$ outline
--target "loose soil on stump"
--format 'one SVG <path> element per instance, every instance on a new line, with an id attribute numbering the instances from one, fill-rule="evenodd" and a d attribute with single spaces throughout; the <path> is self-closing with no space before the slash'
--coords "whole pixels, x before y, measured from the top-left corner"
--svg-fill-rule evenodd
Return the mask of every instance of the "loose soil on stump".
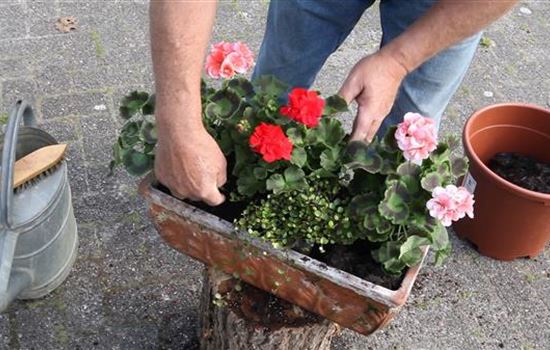
<path id="1" fill-rule="evenodd" d="M 508 181 L 528 190 L 543 193 L 550 194 L 550 164 L 539 161 L 531 157 L 516 153 L 507 152 L 497 153 L 489 162 L 489 168 L 498 175 Z"/>
<path id="2" fill-rule="evenodd" d="M 333 323 L 272 295 L 247 284 L 239 281 L 220 271 L 212 268 L 206 268 L 203 275 L 203 288 L 199 313 L 201 318 L 201 324 L 199 336 L 201 343 L 201 350 L 329 350 L 332 339 L 339 331 L 339 327 Z"/>

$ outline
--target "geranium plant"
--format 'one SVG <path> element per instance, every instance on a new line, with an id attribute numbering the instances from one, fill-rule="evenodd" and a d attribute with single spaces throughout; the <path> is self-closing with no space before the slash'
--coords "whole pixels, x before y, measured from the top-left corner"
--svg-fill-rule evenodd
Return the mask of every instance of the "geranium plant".
<path id="1" fill-rule="evenodd" d="M 473 197 L 464 189 L 453 185 L 457 177 L 464 175 L 467 169 L 466 159 L 451 154 L 458 140 L 450 138 L 444 142 L 437 143 L 435 126 L 430 119 L 411 113 L 405 114 L 403 123 L 389 129 L 384 137 L 369 144 L 356 141 L 350 143 L 341 123 L 334 115 L 347 110 L 347 103 L 336 95 L 324 99 L 317 91 L 289 87 L 272 76 L 263 76 L 252 82 L 242 76 L 253 64 L 252 52 L 243 44 L 222 42 L 212 46 L 204 68 L 210 77 L 223 79 L 216 89 L 203 82 L 201 90 L 204 124 L 228 158 L 228 182 L 223 190 L 229 194 L 229 201 L 246 202 L 246 207 L 235 223 L 238 228 L 246 231 L 252 236 L 269 240 L 277 247 L 289 247 L 305 251 L 333 244 L 351 244 L 359 240 L 371 241 L 373 248 L 369 253 L 388 273 L 399 274 L 407 267 L 419 263 L 422 257 L 421 246 L 432 246 L 436 253 L 436 262 L 440 263 L 451 250 L 445 226 L 465 215 L 473 215 Z M 113 148 L 113 167 L 121 164 L 133 175 L 142 175 L 152 169 L 156 142 L 154 111 L 154 96 L 141 92 L 133 92 L 122 101 L 120 112 L 126 121 Z"/>

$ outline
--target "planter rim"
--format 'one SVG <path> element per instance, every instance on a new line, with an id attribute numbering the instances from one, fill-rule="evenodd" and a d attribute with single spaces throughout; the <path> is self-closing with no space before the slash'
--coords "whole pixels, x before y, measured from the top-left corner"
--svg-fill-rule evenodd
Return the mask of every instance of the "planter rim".
<path id="1" fill-rule="evenodd" d="M 486 106 L 475 111 L 468 119 L 463 130 L 463 141 L 465 149 L 471 159 L 477 164 L 483 175 L 489 177 L 501 187 L 515 194 L 531 200 L 540 201 L 547 205 L 550 205 L 550 194 L 546 194 L 526 189 L 504 179 L 495 173 L 486 165 L 481 161 L 476 153 L 473 149 L 468 135 L 472 135 L 471 129 L 474 122 L 487 111 L 489 110 L 506 107 L 516 107 L 544 112 L 548 114 L 550 122 L 550 110 L 536 105 L 524 103 L 500 103 Z"/>
<path id="2" fill-rule="evenodd" d="M 185 217 L 189 218 L 201 225 L 225 235 L 231 233 L 236 235 L 241 241 L 245 241 L 283 261 L 290 262 L 298 267 L 315 274 L 321 274 L 328 280 L 354 291 L 358 294 L 372 299 L 391 308 L 399 308 L 405 304 L 429 249 L 428 245 L 422 247 L 423 253 L 422 259 L 418 265 L 411 267 L 407 270 L 399 288 L 394 290 L 375 284 L 349 273 L 320 262 L 313 258 L 292 250 L 274 249 L 271 244 L 252 237 L 242 230 L 237 231 L 231 222 L 227 221 L 184 202 L 155 188 L 156 180 L 152 171 L 139 183 L 139 193 L 149 201 Z"/>

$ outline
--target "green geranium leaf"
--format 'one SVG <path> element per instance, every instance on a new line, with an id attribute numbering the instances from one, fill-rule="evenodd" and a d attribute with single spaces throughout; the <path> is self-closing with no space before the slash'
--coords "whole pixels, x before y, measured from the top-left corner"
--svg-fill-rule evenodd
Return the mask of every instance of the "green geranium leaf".
<path id="1" fill-rule="evenodd" d="M 307 188 L 307 182 L 305 178 L 305 172 L 300 168 L 295 166 L 291 166 L 284 171 L 284 178 L 286 185 L 289 189 L 302 190 Z"/>
<path id="2" fill-rule="evenodd" d="M 468 169 L 468 159 L 465 157 L 452 157 L 451 162 L 451 169 L 452 175 L 456 177 L 460 177 L 465 175 Z"/>
<path id="3" fill-rule="evenodd" d="M 380 148 L 384 151 L 390 153 L 395 153 L 399 151 L 395 137 L 395 133 L 397 129 L 397 126 L 390 126 L 386 131 L 381 141 L 380 142 Z"/>
<path id="4" fill-rule="evenodd" d="M 125 168 L 129 174 L 136 176 L 142 176 L 153 168 L 154 161 L 154 157 L 145 154 L 131 149 L 123 154 L 123 163 Z"/>
<path id="5" fill-rule="evenodd" d="M 340 149 L 336 147 L 327 149 L 321 153 L 320 158 L 320 164 L 322 168 L 330 172 L 332 172 L 340 168 Z"/>
<path id="6" fill-rule="evenodd" d="M 120 114 L 123 119 L 129 119 L 137 113 L 141 111 L 142 107 L 148 102 L 149 98 L 149 94 L 145 92 L 137 91 L 133 91 L 122 99 L 120 109 L 119 107 Z"/>
<path id="7" fill-rule="evenodd" d="M 251 97 L 254 93 L 254 88 L 251 82 L 247 79 L 243 77 L 236 77 L 226 82 L 226 85 L 233 91 L 243 98 Z"/>
<path id="8" fill-rule="evenodd" d="M 142 106 L 142 114 L 145 115 L 154 115 L 155 105 L 156 100 L 156 96 L 155 94 L 151 94 L 149 97 L 149 98 L 146 103 Z"/>
<path id="9" fill-rule="evenodd" d="M 431 236 L 432 246 L 435 251 L 438 251 L 446 248 L 449 244 L 449 238 L 447 230 L 441 223 L 438 223 L 430 233 Z"/>
<path id="10" fill-rule="evenodd" d="M 376 250 L 372 251 L 372 255 L 375 260 L 383 264 L 384 270 L 390 274 L 397 275 L 401 273 L 406 266 L 399 258 L 400 251 L 399 248 L 399 244 L 396 242 L 390 241 L 382 244 L 380 248 Z"/>
<path id="11" fill-rule="evenodd" d="M 445 138 L 445 143 L 447 143 L 449 149 L 452 151 L 458 148 L 460 144 L 460 139 L 458 136 L 451 134 Z"/>
<path id="12" fill-rule="evenodd" d="M 268 178 L 266 182 L 266 186 L 267 190 L 273 191 L 273 193 L 278 194 L 282 192 L 285 188 L 286 183 L 284 178 L 283 175 L 279 174 L 273 174 Z"/>
<path id="13" fill-rule="evenodd" d="M 308 130 L 314 132 L 316 136 L 316 141 L 329 147 L 333 147 L 338 145 L 345 137 L 345 133 L 340 121 L 334 118 L 321 118 L 319 124 L 316 128 Z"/>
<path id="14" fill-rule="evenodd" d="M 323 115 L 331 115 L 337 113 L 344 112 L 348 111 L 348 106 L 347 102 L 340 96 L 338 95 L 334 95 L 325 99 L 325 107 L 323 113 Z"/>
<path id="15" fill-rule="evenodd" d="M 434 261 L 435 266 L 440 266 L 449 255 L 450 255 L 452 246 L 451 245 L 450 240 L 447 245 L 443 248 L 439 250 L 435 251 L 435 263 Z"/>
<path id="16" fill-rule="evenodd" d="M 273 75 L 263 75 L 258 78 L 254 81 L 252 83 L 257 93 L 263 93 L 277 97 L 281 96 L 284 93 L 289 89 L 288 85 L 279 80 Z"/>
<path id="17" fill-rule="evenodd" d="M 210 103 L 208 103 L 204 111 L 205 115 L 209 118 L 226 120 L 230 118 L 238 111 L 241 104 L 241 98 L 238 94 L 228 89 L 223 90 L 218 91 L 210 97 Z"/>
<path id="18" fill-rule="evenodd" d="M 415 235 L 411 235 L 413 236 L 408 237 L 406 241 L 401 245 L 399 259 L 405 264 L 410 267 L 415 265 L 419 263 L 422 258 L 423 253 L 420 247 L 431 243 L 428 238 Z"/>
<path id="19" fill-rule="evenodd" d="M 253 170 L 247 169 L 241 172 L 238 177 L 237 184 L 237 189 L 239 193 L 245 196 L 249 197 L 253 196 L 264 189 L 264 182 L 256 177 Z"/>
<path id="20" fill-rule="evenodd" d="M 419 175 L 421 171 L 421 170 L 420 166 L 411 162 L 405 162 L 398 166 L 396 170 L 396 173 L 403 176 L 406 175 L 414 176 L 415 177 Z"/>
<path id="21" fill-rule="evenodd" d="M 306 164 L 307 160 L 307 154 L 305 150 L 303 148 L 299 147 L 294 147 L 291 157 L 291 163 L 301 168 L 302 167 Z"/>
<path id="22" fill-rule="evenodd" d="M 253 173 L 256 178 L 260 180 L 266 179 L 268 174 L 267 171 L 267 169 L 263 167 L 256 167 L 255 169 L 254 167 Z"/>
<path id="23" fill-rule="evenodd" d="M 406 223 L 409 215 L 409 209 L 406 200 L 403 186 L 397 181 L 392 181 L 388 186 L 385 192 L 384 199 L 380 203 L 378 207 L 380 214 L 394 224 L 398 225 Z"/>
<path id="24" fill-rule="evenodd" d="M 150 117 L 145 119 L 141 126 L 141 135 L 144 142 L 148 144 L 154 145 L 157 143 L 158 137 L 155 121 L 153 117 L 149 115 L 145 117 Z"/>
<path id="25" fill-rule="evenodd" d="M 303 136 L 301 130 L 300 130 L 297 128 L 289 128 L 286 132 L 286 134 L 292 142 L 294 146 L 299 146 L 303 145 Z"/>
<path id="26" fill-rule="evenodd" d="M 442 186 L 443 184 L 443 180 L 444 180 L 442 176 L 436 172 L 431 172 L 427 174 L 421 179 L 421 187 L 426 190 L 426 191 L 431 192 L 438 186 Z"/>
<path id="27" fill-rule="evenodd" d="M 429 157 L 435 165 L 446 161 L 449 159 L 450 151 L 447 145 L 443 143 L 440 143 L 436 149 L 431 153 Z"/>
<path id="28" fill-rule="evenodd" d="M 350 202 L 348 206 L 348 210 L 351 216 L 357 218 L 361 218 L 365 216 L 369 211 L 373 210 L 377 211 L 378 199 L 374 194 L 368 193 L 366 194 L 362 194 L 354 196 Z"/>
<path id="29" fill-rule="evenodd" d="M 346 151 L 346 166 L 351 169 L 362 169 L 372 174 L 378 173 L 382 169 L 383 161 L 382 157 L 377 153 L 373 152 L 365 142 L 359 141 L 353 141 L 348 144 Z"/>

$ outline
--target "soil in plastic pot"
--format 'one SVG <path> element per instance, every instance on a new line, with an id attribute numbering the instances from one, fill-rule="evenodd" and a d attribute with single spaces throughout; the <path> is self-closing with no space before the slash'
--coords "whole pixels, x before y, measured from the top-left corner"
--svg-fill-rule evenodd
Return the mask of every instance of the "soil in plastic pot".
<path id="1" fill-rule="evenodd" d="M 502 152 L 496 154 L 489 162 L 489 168 L 494 172 L 504 179 L 523 188 L 533 191 L 543 193 L 550 194 L 550 164 L 539 161 L 531 157 L 517 153 L 509 152 Z"/>

